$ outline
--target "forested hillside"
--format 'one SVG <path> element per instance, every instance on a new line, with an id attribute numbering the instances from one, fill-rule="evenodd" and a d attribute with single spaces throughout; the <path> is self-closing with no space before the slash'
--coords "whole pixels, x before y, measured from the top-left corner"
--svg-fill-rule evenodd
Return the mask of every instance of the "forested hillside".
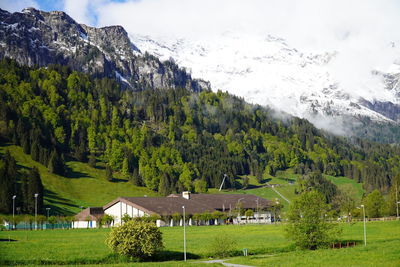
<path id="1" fill-rule="evenodd" d="M 299 174 L 306 174 L 313 170 L 333 176 L 347 176 L 364 183 L 365 190 L 370 191 L 376 188 L 387 193 L 394 175 L 399 174 L 400 150 L 398 146 L 377 144 L 359 139 L 350 141 L 324 133 L 305 120 L 294 118 L 278 119 L 270 109 L 248 104 L 240 98 L 221 92 L 214 93 L 210 91 L 194 92 L 184 88 L 146 89 L 136 91 L 121 89 L 117 81 L 106 78 L 99 79 L 71 70 L 66 66 L 50 65 L 45 68 L 32 68 L 21 66 L 10 60 L 1 60 L 0 66 L 0 136 L 2 141 L 18 145 L 35 160 L 48 167 L 51 172 L 61 175 L 66 174 L 65 160 L 74 159 L 95 166 L 98 161 L 105 162 L 110 180 L 114 171 L 120 172 L 136 185 L 143 185 L 164 195 L 185 190 L 201 192 L 207 187 L 219 187 L 225 174 L 228 178 L 225 187 L 233 187 L 235 176 L 251 174 L 261 178 L 263 173 L 274 175 L 276 171 L 290 168 Z M 11 186 L 7 194 L 11 195 L 16 186 Z M 12 181 L 18 185 L 22 181 Z"/>

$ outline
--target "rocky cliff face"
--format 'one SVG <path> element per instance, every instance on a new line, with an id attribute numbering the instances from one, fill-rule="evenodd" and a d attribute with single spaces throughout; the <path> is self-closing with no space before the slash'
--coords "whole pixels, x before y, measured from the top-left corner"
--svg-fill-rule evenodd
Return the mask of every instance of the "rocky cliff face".
<path id="1" fill-rule="evenodd" d="M 157 58 L 141 52 L 130 40 L 126 31 L 120 26 L 112 26 L 100 28 L 90 27 L 76 22 L 64 12 L 55 11 L 51 12 L 40 11 L 29 7 L 21 12 L 10 13 L 0 9 L 0 58 L 8 57 L 14 59 L 21 64 L 31 66 L 45 66 L 49 64 L 58 64 L 67 65 L 76 70 L 86 72 L 98 77 L 114 77 L 118 79 L 126 86 L 133 89 L 156 88 L 172 88 L 183 87 L 195 91 L 209 88 L 209 84 L 201 80 L 194 80 L 184 69 L 180 69 L 175 63 L 168 61 L 162 62 Z"/>

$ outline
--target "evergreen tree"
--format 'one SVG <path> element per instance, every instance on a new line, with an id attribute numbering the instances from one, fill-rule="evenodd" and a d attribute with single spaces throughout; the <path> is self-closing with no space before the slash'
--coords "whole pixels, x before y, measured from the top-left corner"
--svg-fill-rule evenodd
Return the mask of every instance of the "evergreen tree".
<path id="1" fill-rule="evenodd" d="M 142 186 L 143 184 L 142 179 L 137 168 L 135 168 L 130 178 L 131 183 L 137 186 Z"/>
<path id="2" fill-rule="evenodd" d="M 108 181 L 112 182 L 113 180 L 113 171 L 110 165 L 107 164 L 106 167 L 106 177 L 107 181 Z"/>
<path id="3" fill-rule="evenodd" d="M 59 153 L 55 150 L 53 150 L 53 151 L 51 154 L 48 166 L 50 172 L 56 174 L 60 175 L 64 175 L 66 170 L 65 171 L 65 166 L 64 162 L 63 157 L 59 155 Z"/>
<path id="4" fill-rule="evenodd" d="M 36 167 L 34 167 L 29 171 L 28 178 L 28 186 L 27 195 L 26 199 L 28 200 L 28 209 L 27 209 L 29 213 L 33 214 L 35 210 L 35 194 L 38 194 L 37 201 L 37 210 L 38 214 L 42 214 L 43 212 L 43 206 L 44 188 L 41 179 L 39 171 Z"/>

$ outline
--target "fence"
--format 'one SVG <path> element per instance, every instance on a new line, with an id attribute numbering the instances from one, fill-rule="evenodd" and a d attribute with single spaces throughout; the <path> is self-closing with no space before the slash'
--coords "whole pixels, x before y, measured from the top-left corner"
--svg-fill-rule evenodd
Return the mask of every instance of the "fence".
<path id="1" fill-rule="evenodd" d="M 37 228 L 38 230 L 55 229 L 68 229 L 72 228 L 72 223 L 57 223 L 53 224 L 45 223 L 39 223 L 37 224 Z M 21 222 L 22 223 L 18 223 L 15 227 L 14 230 L 34 230 L 36 229 L 34 221 L 33 223 Z M 4 225 L 4 226 L 6 230 L 11 230 L 13 229 L 13 225 L 9 224 Z"/>

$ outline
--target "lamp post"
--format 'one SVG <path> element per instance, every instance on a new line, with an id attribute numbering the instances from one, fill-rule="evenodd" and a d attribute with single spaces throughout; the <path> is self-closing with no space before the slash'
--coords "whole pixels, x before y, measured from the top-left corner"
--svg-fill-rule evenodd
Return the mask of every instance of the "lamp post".
<path id="1" fill-rule="evenodd" d="M 183 218 L 184 234 L 184 261 L 186 261 L 187 260 L 186 255 L 186 229 L 185 214 L 185 206 L 182 206 L 183 212 Z"/>
<path id="2" fill-rule="evenodd" d="M 363 205 L 361 205 L 361 208 L 359 207 L 356 208 L 361 209 L 362 207 L 363 211 L 363 215 L 364 229 L 364 246 L 366 246 L 366 225 L 365 210 L 365 206 Z"/>
<path id="3" fill-rule="evenodd" d="M 257 216 L 257 223 L 259 223 L 259 215 L 258 202 L 259 201 L 257 197 L 256 202 Z"/>
<path id="4" fill-rule="evenodd" d="M 279 201 L 277 200 L 275 201 L 276 205 L 274 209 L 274 224 L 276 225 L 277 218 L 276 213 L 278 204 L 279 206 Z"/>
<path id="5" fill-rule="evenodd" d="M 13 229 L 15 229 L 15 218 L 14 220 L 15 214 L 15 198 L 18 196 L 14 195 L 13 198 Z"/>
<path id="6" fill-rule="evenodd" d="M 35 230 L 37 230 L 37 201 L 38 193 L 36 193 L 34 194 L 35 200 Z"/>
<path id="7" fill-rule="evenodd" d="M 241 216 L 240 213 L 241 207 L 239 205 L 240 201 L 245 198 L 241 198 L 237 201 L 237 205 L 236 205 L 238 209 L 238 222 L 239 224 L 239 220 Z"/>
<path id="8" fill-rule="evenodd" d="M 51 208 L 49 206 L 47 209 L 46 207 L 47 213 L 47 221 L 49 218 L 49 211 Z"/>

